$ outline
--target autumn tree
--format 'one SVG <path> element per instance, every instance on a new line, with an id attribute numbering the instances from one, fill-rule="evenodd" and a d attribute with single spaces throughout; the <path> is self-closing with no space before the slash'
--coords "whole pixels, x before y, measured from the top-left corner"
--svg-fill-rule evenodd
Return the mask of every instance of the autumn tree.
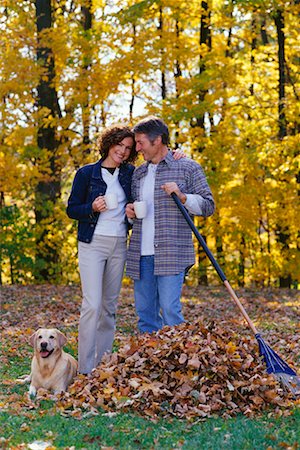
<path id="1" fill-rule="evenodd" d="M 281 286 L 297 285 L 299 281 L 299 129 L 299 58 L 297 51 L 299 28 L 299 2 L 295 0 L 287 4 L 282 0 L 221 1 L 217 2 L 193 0 L 119 0 L 113 3 L 100 0 L 68 0 L 26 1 L 0 0 L 0 25 L 2 33 L 0 64 L 0 121 L 0 226 L 0 268 L 3 282 L 32 282 L 34 278 L 47 281 L 78 282 L 76 254 L 76 223 L 66 218 L 65 209 L 75 169 L 98 158 L 95 142 L 97 134 L 107 125 L 119 121 L 133 124 L 140 116 L 151 113 L 162 116 L 171 128 L 171 148 L 180 147 L 202 165 L 216 200 L 217 211 L 210 219 L 195 218 L 196 223 L 229 278 L 240 285 Z M 218 279 L 206 258 L 197 248 L 197 264 L 189 273 L 188 282 L 214 283 Z"/>

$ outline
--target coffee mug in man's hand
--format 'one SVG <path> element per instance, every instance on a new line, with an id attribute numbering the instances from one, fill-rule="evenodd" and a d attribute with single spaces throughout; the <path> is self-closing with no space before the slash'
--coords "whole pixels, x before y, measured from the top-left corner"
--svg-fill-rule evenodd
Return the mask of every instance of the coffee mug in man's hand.
<path id="1" fill-rule="evenodd" d="M 142 219 L 146 217 L 147 211 L 147 202 L 145 201 L 136 201 L 133 203 L 134 207 L 135 214 L 138 219 Z"/>
<path id="2" fill-rule="evenodd" d="M 114 193 L 109 193 L 111 194 L 106 194 L 104 198 L 105 198 L 105 202 L 108 210 L 116 209 L 118 206 L 118 199 L 116 194 Z"/>

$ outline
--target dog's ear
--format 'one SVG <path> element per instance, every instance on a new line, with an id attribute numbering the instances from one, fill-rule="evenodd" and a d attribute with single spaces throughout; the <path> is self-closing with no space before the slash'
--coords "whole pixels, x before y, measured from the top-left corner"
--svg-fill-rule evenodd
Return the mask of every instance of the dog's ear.
<path id="1" fill-rule="evenodd" d="M 29 343 L 30 343 L 32 347 L 34 347 L 34 343 L 37 332 L 37 331 L 31 335 L 29 339 Z"/>
<path id="2" fill-rule="evenodd" d="M 60 347 L 63 347 L 67 341 L 67 339 L 65 335 L 61 332 L 58 330 L 56 330 L 57 335 L 57 339 Z"/>

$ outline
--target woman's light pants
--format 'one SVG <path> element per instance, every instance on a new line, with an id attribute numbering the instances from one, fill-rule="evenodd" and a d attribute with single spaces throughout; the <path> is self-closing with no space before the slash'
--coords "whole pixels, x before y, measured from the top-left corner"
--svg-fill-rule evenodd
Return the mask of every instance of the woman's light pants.
<path id="1" fill-rule="evenodd" d="M 78 250 L 79 266 L 83 298 L 82 302 L 79 326 L 79 341 L 78 352 L 79 372 L 88 374 L 99 364 L 104 353 L 111 351 L 115 332 L 117 300 L 120 292 L 126 257 L 126 237 L 99 236 L 95 235 L 89 244 L 81 242 L 78 243 Z"/>

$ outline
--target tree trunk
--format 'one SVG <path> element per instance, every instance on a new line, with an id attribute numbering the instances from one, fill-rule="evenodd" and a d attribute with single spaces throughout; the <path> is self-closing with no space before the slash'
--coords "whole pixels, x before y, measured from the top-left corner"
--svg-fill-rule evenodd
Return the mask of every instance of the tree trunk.
<path id="1" fill-rule="evenodd" d="M 278 136 L 281 141 L 287 134 L 287 130 L 285 108 L 286 108 L 285 101 L 285 85 L 286 81 L 285 76 L 285 45 L 284 22 L 283 10 L 279 9 L 275 12 L 274 19 L 277 31 L 278 53 L 278 66 L 279 74 L 278 97 Z M 288 225 L 278 224 L 276 233 L 278 241 L 281 244 L 283 255 L 289 250 L 289 237 L 290 239 Z M 280 287 L 284 287 L 290 288 L 292 280 L 290 273 L 279 277 L 279 283 Z M 284 204 L 282 204 L 282 208 L 284 208 Z"/>
<path id="2" fill-rule="evenodd" d="M 269 43 L 268 34 L 267 36 L 266 27 L 266 20 L 264 17 L 261 22 L 260 32 L 263 45 L 268 45 Z"/>
<path id="3" fill-rule="evenodd" d="M 175 45 L 177 52 L 175 64 L 174 78 L 175 78 L 176 100 L 179 100 L 180 94 L 180 90 L 178 81 L 179 81 L 182 75 L 181 66 L 180 68 L 179 51 L 180 27 L 178 19 L 176 19 L 176 43 Z M 176 150 L 179 146 L 178 140 L 179 136 L 179 120 L 175 120 L 174 122 L 176 131 L 175 132 L 175 143 L 174 147 Z"/>
<path id="4" fill-rule="evenodd" d="M 198 285 L 201 285 L 208 286 L 207 265 L 208 264 L 207 260 L 207 256 L 203 249 L 202 248 L 199 242 L 198 243 L 198 252 L 197 250 L 198 258 Z M 202 236 L 206 243 L 206 236 L 202 234 Z"/>
<path id="5" fill-rule="evenodd" d="M 165 52 L 162 40 L 163 38 L 163 11 L 161 6 L 159 11 L 160 15 L 159 20 L 159 24 L 158 28 L 161 42 L 160 52 L 161 60 L 161 92 L 162 100 L 165 100 L 167 95 L 166 83 L 165 68 L 165 63 L 164 58 Z"/>
<path id="6" fill-rule="evenodd" d="M 84 93 L 85 97 L 84 101 L 82 104 L 82 113 L 83 135 L 83 154 L 86 155 L 90 154 L 91 150 L 90 131 L 90 95 L 88 86 Z M 89 39 L 89 33 L 92 27 L 92 14 L 91 10 L 92 6 L 92 0 L 87 0 L 85 5 L 81 7 L 81 10 L 83 18 L 82 23 L 84 32 L 87 39 Z M 88 79 L 88 73 L 89 73 L 92 61 L 91 54 L 90 56 L 91 48 L 87 54 L 82 54 L 83 64 L 83 70 L 84 78 Z"/>
<path id="7" fill-rule="evenodd" d="M 201 4 L 200 34 L 199 38 L 200 48 L 204 44 L 208 46 L 211 50 L 210 18 L 210 10 L 207 1 L 202 1 Z M 208 285 L 207 267 L 206 260 L 206 254 L 202 248 L 198 243 L 198 260 L 199 268 L 198 285 Z M 205 112 L 204 112 L 196 117 L 196 126 L 201 129 L 201 134 L 204 138 L 205 134 Z M 200 53 L 199 68 L 199 72 L 200 76 L 206 69 L 206 65 L 204 59 Z M 198 95 L 199 104 L 203 103 L 204 100 L 207 93 L 207 89 L 202 89 Z M 202 144 L 198 149 L 200 154 L 204 149 Z M 207 236 L 203 235 L 205 241 Z"/>
<path id="8" fill-rule="evenodd" d="M 239 255 L 239 261 L 238 270 L 239 268 L 238 275 L 238 284 L 240 287 L 244 287 L 245 285 L 245 266 L 246 260 L 245 256 L 246 244 L 244 236 L 242 235 L 241 237 Z"/>
<path id="9" fill-rule="evenodd" d="M 251 64 L 251 69 L 253 66 L 255 61 L 254 54 L 255 49 L 256 51 L 257 45 L 257 41 L 255 32 L 256 30 L 256 22 L 255 15 L 252 19 L 252 23 L 251 25 L 252 31 L 251 50 L 251 56 L 250 60 Z M 253 97 L 254 93 L 254 83 L 252 82 L 250 86 L 250 93 Z"/>
<path id="10" fill-rule="evenodd" d="M 136 93 L 135 95 L 135 74 L 133 69 L 132 73 L 131 84 L 131 99 L 129 107 L 129 115 L 130 121 L 132 124 L 133 116 L 133 110 Z M 132 26 L 133 37 L 132 52 L 135 56 L 136 49 L 135 51 L 136 45 L 136 27 L 134 23 Z"/>
<path id="11" fill-rule="evenodd" d="M 200 41 L 199 39 L 200 47 L 203 44 L 207 45 L 211 50 L 211 45 L 210 22 L 210 11 L 208 7 L 208 2 L 203 0 L 201 4 L 202 12 L 200 22 Z M 197 117 L 196 122 L 198 127 L 200 127 L 205 134 L 205 128 L 204 124 L 205 116 L 205 112 Z M 199 68 L 199 74 L 201 75 L 206 69 L 206 65 L 204 59 L 200 53 Z M 207 93 L 207 89 L 204 89 L 199 92 L 199 103 L 203 102 Z"/>
<path id="12" fill-rule="evenodd" d="M 285 110 L 285 62 L 285 46 L 284 23 L 284 19 L 282 10 L 277 10 L 274 18 L 276 26 L 277 31 L 278 51 L 278 67 L 279 71 L 278 102 L 279 138 L 282 139 L 287 135 L 286 119 Z"/>
<path id="13" fill-rule="evenodd" d="M 50 47 L 45 46 L 42 41 L 41 34 L 44 30 L 49 30 L 52 25 L 51 0 L 36 0 L 36 22 L 38 35 L 37 42 L 37 62 L 44 70 L 37 87 L 38 96 L 37 100 L 37 104 L 40 115 L 37 141 L 40 151 L 40 155 L 37 161 L 37 166 L 39 167 L 40 179 L 36 188 L 35 199 L 35 212 L 37 233 L 36 246 L 36 269 L 35 276 L 37 281 L 55 281 L 59 275 L 59 253 L 60 244 L 56 239 L 52 239 L 54 228 L 58 225 L 55 219 L 55 206 L 61 194 L 61 183 L 60 179 L 61 171 L 57 155 L 58 145 L 56 138 L 56 126 L 51 123 L 45 123 L 46 120 L 54 118 L 58 116 L 57 104 L 58 105 L 56 90 L 54 86 L 55 72 L 53 55 Z"/>

